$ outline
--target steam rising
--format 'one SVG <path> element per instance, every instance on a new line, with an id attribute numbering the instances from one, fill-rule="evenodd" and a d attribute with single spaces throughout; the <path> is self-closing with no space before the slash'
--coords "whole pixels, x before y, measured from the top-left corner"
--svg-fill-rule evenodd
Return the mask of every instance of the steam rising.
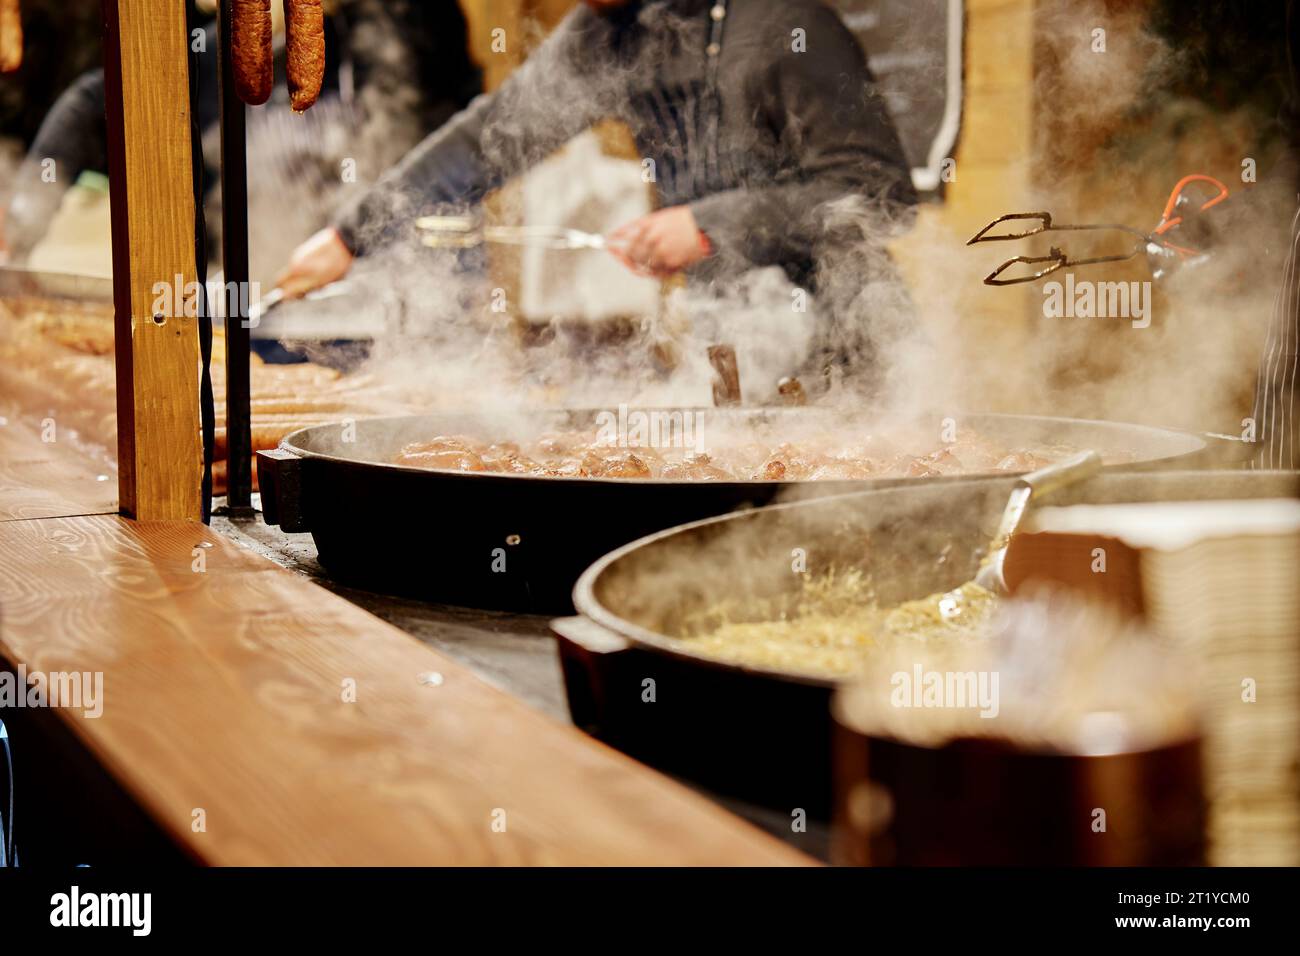
<path id="1" fill-rule="evenodd" d="M 1290 179 L 1269 157 L 1258 157 L 1259 184 L 1243 186 L 1238 143 L 1258 138 L 1244 110 L 1223 116 L 1162 92 L 1188 59 L 1145 28 L 1143 10 L 1057 0 L 1036 8 L 1034 110 L 1038 115 L 1031 153 L 1007 161 L 995 180 L 965 174 L 961 149 L 945 216 L 926 208 L 909 236 L 912 216 L 850 195 L 821 211 L 829 240 L 820 258 L 819 289 L 802 313 L 793 306 L 798 294 L 779 269 L 761 270 L 725 280 L 701 275 L 666 293 L 657 315 L 636 316 L 603 331 L 558 317 L 544 330 L 524 329 L 512 306 L 495 312 L 491 281 L 461 267 L 471 256 L 421 249 L 411 237 L 410 219 L 423 209 L 419 196 L 394 196 L 390 218 L 372 229 L 399 238 L 355 276 L 363 289 L 402 301 L 386 315 L 389 333 L 376 345 L 369 370 L 404 385 L 432 405 L 708 405 L 713 372 L 704 356 L 709 345 L 724 341 L 736 347 L 746 403 L 772 402 L 777 379 L 837 357 L 822 404 L 891 420 L 933 421 L 974 409 L 1115 419 L 1236 434 L 1249 411 L 1255 364 L 1279 269 L 1275 254 L 1294 199 Z M 1050 210 L 1058 222 L 1119 222 L 1151 230 L 1174 183 L 1187 172 L 1212 172 L 1227 183 L 1233 197 L 1211 215 L 1217 235 L 1212 259 L 1153 286 L 1152 325 L 1136 330 L 1125 320 L 1045 318 L 1041 283 L 1004 290 L 981 285 L 981 278 L 1010 254 L 1040 254 L 1055 243 L 1077 256 L 1129 246 L 1127 234 L 1104 234 L 1099 251 L 1085 237 L 1071 234 L 967 248 L 963 243 L 981 224 L 1004 212 Z M 496 102 L 483 140 L 488 163 L 512 173 L 539 161 L 526 130 L 539 125 L 579 129 L 617 113 L 622 78 L 592 74 L 532 76 Z M 1101 282 L 1152 280 L 1142 255 L 1129 262 L 1077 268 L 1075 279 Z M 1143 130 L 1175 114 L 1193 134 L 1150 141 Z M 639 16 L 673 21 L 662 3 L 647 3 Z M 664 45 L 679 42 L 685 24 L 662 31 Z M 651 70 L 659 54 L 651 49 L 631 70 Z M 1105 52 L 1093 50 L 1097 28 L 1105 29 Z M 1205 135 L 1213 122 L 1240 135 Z M 892 266 L 886 240 L 903 266 L 904 281 Z"/>
<path id="2" fill-rule="evenodd" d="M 988 209 L 986 221 L 1003 212 L 1048 210 L 1059 223 L 1121 223 L 1147 230 L 1155 227 L 1172 186 L 1188 173 L 1209 173 L 1228 185 L 1230 200 L 1205 214 L 1213 234 L 1210 259 L 1153 284 L 1152 325 L 1136 330 L 1123 320 L 1045 318 L 1041 282 L 1028 287 L 1027 334 L 1011 351 L 964 349 L 965 403 L 1002 409 L 1112 419 L 1239 435 L 1250 412 L 1255 371 L 1286 248 L 1285 226 L 1295 205 L 1294 169 L 1259 150 L 1272 119 L 1253 115 L 1245 104 L 1208 105 L 1174 94 L 1176 76 L 1191 68 L 1192 52 L 1174 49 L 1146 28 L 1147 8 L 1055 0 L 1037 7 L 1034 109 L 1040 117 L 1029 163 L 1030 181 L 1019 209 Z M 1059 233 L 1039 239 L 971 247 L 964 251 L 968 264 L 954 265 L 953 284 L 972 293 L 965 301 L 983 301 L 1010 291 L 976 286 L 973 281 L 1012 254 L 1043 254 L 1053 244 L 1078 257 L 1125 251 L 1132 241 L 1125 234 L 1104 234 L 1091 244 L 1086 236 Z M 1142 282 L 1153 279 L 1144 255 L 1130 261 L 1074 268 L 1075 280 Z M 1196 233 L 1186 229 L 1169 234 L 1176 243 L 1200 247 Z M 1258 183 L 1242 182 L 1248 158 L 1257 169 Z M 1105 52 L 1096 52 L 1096 29 L 1104 29 Z M 1198 203 L 1214 193 L 1192 189 Z M 1064 269 L 1049 279 L 1064 281 Z"/>

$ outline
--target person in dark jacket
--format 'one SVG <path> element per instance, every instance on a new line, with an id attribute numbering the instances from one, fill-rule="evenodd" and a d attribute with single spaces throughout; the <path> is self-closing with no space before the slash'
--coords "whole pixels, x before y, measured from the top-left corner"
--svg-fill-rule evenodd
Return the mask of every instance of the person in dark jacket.
<path id="1" fill-rule="evenodd" d="M 899 139 L 856 40 L 832 9 L 812 0 L 589 0 L 571 13 L 497 92 L 479 98 L 426 140 L 329 226 L 299 246 L 279 281 L 286 294 L 298 295 L 343 277 L 356 258 L 410 233 L 410 218 L 440 206 L 473 204 L 513 175 L 523 172 L 598 120 L 614 116 L 627 122 L 654 182 L 661 208 L 611 233 L 625 261 L 639 271 L 659 276 L 684 271 L 710 278 L 760 266 L 781 266 L 798 286 L 814 288 L 820 254 L 835 232 L 826 213 L 840 200 L 851 199 L 883 220 L 905 216 L 916 199 Z"/>

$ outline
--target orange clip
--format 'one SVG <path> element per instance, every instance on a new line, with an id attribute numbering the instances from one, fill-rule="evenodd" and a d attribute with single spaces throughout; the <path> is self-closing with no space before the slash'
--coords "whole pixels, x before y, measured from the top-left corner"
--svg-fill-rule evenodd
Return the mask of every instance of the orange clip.
<path id="1" fill-rule="evenodd" d="M 1227 198 L 1229 193 L 1227 186 L 1217 179 L 1211 176 L 1203 174 L 1189 174 L 1181 179 L 1172 190 L 1162 215 L 1161 221 L 1154 231 L 1156 235 L 1161 235 L 1183 222 L 1182 215 L 1169 219 L 1184 188 L 1193 181 L 1201 181 L 1210 183 L 1218 189 L 1218 194 L 1209 199 L 1200 208 L 1203 212 Z"/>

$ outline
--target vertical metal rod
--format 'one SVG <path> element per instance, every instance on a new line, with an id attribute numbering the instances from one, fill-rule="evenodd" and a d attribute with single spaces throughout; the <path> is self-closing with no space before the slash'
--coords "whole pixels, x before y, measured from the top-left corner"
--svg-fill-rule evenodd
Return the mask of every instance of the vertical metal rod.
<path id="1" fill-rule="evenodd" d="M 218 25 L 220 56 L 220 135 L 223 233 L 222 252 L 226 305 L 226 366 L 227 504 L 231 515 L 251 514 L 251 458 L 250 339 L 247 318 L 249 302 L 248 203 L 245 106 L 235 93 L 232 64 L 232 1 L 221 0 Z"/>

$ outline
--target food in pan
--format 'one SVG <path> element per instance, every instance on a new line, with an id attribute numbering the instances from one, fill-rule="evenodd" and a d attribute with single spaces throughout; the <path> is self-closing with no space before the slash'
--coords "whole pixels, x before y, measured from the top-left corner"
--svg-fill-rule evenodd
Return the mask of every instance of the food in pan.
<path id="1" fill-rule="evenodd" d="M 9 73 L 20 69 L 23 56 L 23 36 L 19 0 L 0 0 L 0 73 Z"/>
<path id="2" fill-rule="evenodd" d="M 489 472 L 547 477 L 621 478 L 696 481 L 750 481 L 857 480 L 899 477 L 925 477 L 980 472 L 1026 472 L 1044 466 L 1066 452 L 1062 449 L 1042 450 L 1009 449 L 972 433 L 956 441 L 916 453 L 915 444 L 880 434 L 849 442 L 830 433 L 808 435 L 796 441 L 775 442 L 763 434 L 738 432 L 697 452 L 687 447 L 645 447 L 609 442 L 594 430 L 547 433 L 526 444 L 507 441 L 489 442 L 462 435 L 441 436 L 405 445 L 393 463 L 423 468 L 469 472 Z"/>
<path id="3" fill-rule="evenodd" d="M 272 17 L 270 0 L 232 0 L 231 15 L 232 19 L 231 42 L 233 66 L 233 77 L 236 93 L 242 101 L 250 105 L 263 105 L 271 95 L 274 79 L 272 36 Z"/>
<path id="4" fill-rule="evenodd" d="M 845 572 L 832 571 L 810 578 L 795 595 L 717 604 L 686 619 L 677 639 L 684 650 L 730 663 L 801 672 L 819 677 L 838 678 L 855 674 L 873 652 L 896 649 L 914 641 L 941 649 L 949 645 L 983 640 L 998 602 L 994 594 L 970 582 L 957 588 L 891 606 L 882 606 L 874 597 L 868 578 L 857 569 Z"/>
<path id="5" fill-rule="evenodd" d="M 321 0 L 286 0 L 285 12 L 287 62 L 286 73 L 293 112 L 303 113 L 316 102 L 324 79 L 325 60 L 324 17 Z"/>

